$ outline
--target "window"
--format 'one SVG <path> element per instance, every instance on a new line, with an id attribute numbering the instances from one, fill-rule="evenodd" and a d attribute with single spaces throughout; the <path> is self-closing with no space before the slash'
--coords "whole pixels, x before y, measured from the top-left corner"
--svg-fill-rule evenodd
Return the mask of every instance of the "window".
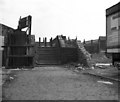
<path id="1" fill-rule="evenodd" d="M 117 27 L 113 27 L 113 28 L 110 29 L 112 30 L 117 30 Z"/>
<path id="2" fill-rule="evenodd" d="M 116 19 L 120 17 L 120 12 L 118 13 L 114 16 L 113 15 L 112 19 Z"/>

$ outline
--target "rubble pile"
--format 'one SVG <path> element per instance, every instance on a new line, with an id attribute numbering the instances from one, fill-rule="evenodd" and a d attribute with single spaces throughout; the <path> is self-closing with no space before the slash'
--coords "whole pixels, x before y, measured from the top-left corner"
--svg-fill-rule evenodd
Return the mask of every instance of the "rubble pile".
<path id="1" fill-rule="evenodd" d="M 86 50 L 81 42 L 82 41 L 77 41 L 78 49 L 78 54 L 79 58 L 78 56 L 79 63 L 80 63 L 84 66 L 88 67 L 92 67 L 91 60 L 91 54 L 87 51 Z"/>
<path id="2" fill-rule="evenodd" d="M 69 68 L 67 69 L 71 70 L 75 72 L 79 72 L 84 70 L 88 68 L 85 68 L 82 64 L 73 62 L 70 63 L 66 64 L 65 63 L 64 68 Z"/>

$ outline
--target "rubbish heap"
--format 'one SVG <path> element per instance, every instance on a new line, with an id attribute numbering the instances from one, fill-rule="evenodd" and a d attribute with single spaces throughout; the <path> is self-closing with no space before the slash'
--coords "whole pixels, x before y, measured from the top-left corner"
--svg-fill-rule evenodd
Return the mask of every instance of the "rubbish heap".
<path id="1" fill-rule="evenodd" d="M 91 68 L 92 67 L 91 60 L 91 54 L 87 51 L 86 50 L 81 42 L 82 41 L 77 41 L 78 51 L 78 59 L 79 63 L 86 67 L 90 67 Z"/>

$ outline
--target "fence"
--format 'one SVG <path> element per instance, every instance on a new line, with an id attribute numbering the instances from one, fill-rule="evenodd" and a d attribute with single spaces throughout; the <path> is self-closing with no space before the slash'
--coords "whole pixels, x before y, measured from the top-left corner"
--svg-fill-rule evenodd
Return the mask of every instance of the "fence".
<path id="1" fill-rule="evenodd" d="M 49 42 L 46 42 L 46 39 L 48 38 L 43 38 L 43 42 L 41 42 L 41 38 L 39 38 L 39 42 L 36 42 L 36 52 L 35 57 L 37 64 L 62 64 L 70 62 L 74 62 L 78 60 L 78 58 L 77 47 L 68 46 L 68 43 L 66 47 L 66 41 L 68 41 L 59 37 L 61 36 L 58 36 L 54 39 L 51 38 Z M 70 45 L 72 45 L 71 43 Z"/>
<path id="2" fill-rule="evenodd" d="M 83 42 L 85 49 L 90 53 L 96 53 L 105 52 L 106 50 L 106 37 L 100 36 L 99 39 L 86 41 Z"/>

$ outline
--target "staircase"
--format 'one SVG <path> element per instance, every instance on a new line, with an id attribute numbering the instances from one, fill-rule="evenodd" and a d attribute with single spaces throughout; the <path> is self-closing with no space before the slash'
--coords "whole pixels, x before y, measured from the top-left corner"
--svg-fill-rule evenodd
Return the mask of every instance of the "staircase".
<path id="1" fill-rule="evenodd" d="M 58 56 L 59 58 L 58 53 L 58 48 L 52 47 L 37 47 L 36 53 L 35 58 L 36 56 L 36 63 L 42 65 L 55 65 L 59 64 L 59 61 L 58 58 L 59 60 Z"/>
<path id="2" fill-rule="evenodd" d="M 79 57 L 79 62 L 83 64 L 85 66 L 89 66 L 90 68 L 91 65 L 91 61 L 90 63 L 91 59 L 91 56 L 89 52 L 85 50 L 87 49 L 84 48 L 84 45 L 79 41 L 77 41 L 78 49 L 78 51 L 79 55 L 78 53 Z"/>

